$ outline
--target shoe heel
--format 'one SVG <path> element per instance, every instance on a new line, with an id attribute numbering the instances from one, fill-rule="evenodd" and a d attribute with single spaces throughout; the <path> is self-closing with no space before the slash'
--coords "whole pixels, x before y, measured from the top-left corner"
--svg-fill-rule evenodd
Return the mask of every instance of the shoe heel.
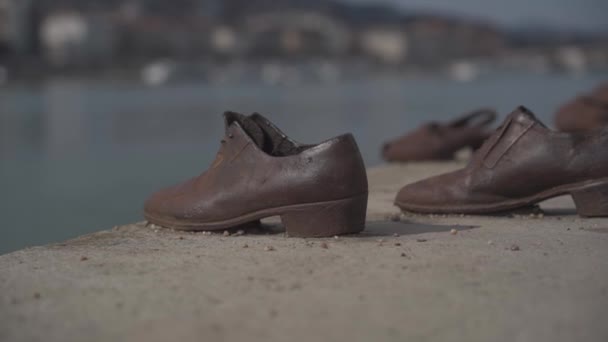
<path id="1" fill-rule="evenodd" d="M 608 183 L 606 183 L 588 187 L 584 189 L 570 192 L 575 203 L 578 215 L 585 217 L 593 217 L 608 216 Z"/>
<path id="2" fill-rule="evenodd" d="M 281 219 L 288 235 L 298 237 L 326 237 L 347 234 L 352 234 L 360 232 L 364 229 L 365 223 L 367 204 L 367 194 L 346 199 L 305 205 L 290 210 L 281 215 Z"/>

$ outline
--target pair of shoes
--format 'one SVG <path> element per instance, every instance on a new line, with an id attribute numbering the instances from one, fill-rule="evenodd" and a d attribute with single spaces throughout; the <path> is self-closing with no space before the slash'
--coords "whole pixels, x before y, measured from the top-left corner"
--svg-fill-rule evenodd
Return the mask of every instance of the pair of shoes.
<path id="1" fill-rule="evenodd" d="M 229 112 L 225 114 L 226 135 L 211 167 L 200 175 L 178 185 L 164 189 L 154 194 L 145 202 L 144 217 L 151 223 L 183 230 L 223 230 L 251 224 L 270 216 L 280 216 L 289 236 L 318 237 L 357 233 L 365 228 L 368 188 L 365 166 L 353 136 L 346 134 L 316 145 L 303 145 L 292 140 L 260 114 L 245 115 Z M 518 107 L 478 149 L 467 166 L 460 170 L 429 178 L 403 187 L 396 196 L 395 204 L 404 211 L 447 214 L 487 214 L 525 207 L 560 195 L 569 194 L 574 198 L 579 216 L 608 216 L 608 128 L 588 133 L 567 133 L 550 131 L 526 107 Z"/>
<path id="2" fill-rule="evenodd" d="M 608 82 L 595 88 L 592 92 L 578 97 L 566 103 L 559 108 L 555 115 L 555 125 L 561 131 L 568 132 L 587 131 L 600 129 L 608 125 Z"/>
<path id="3" fill-rule="evenodd" d="M 432 122 L 426 123 L 412 132 L 384 144 L 381 153 L 383 158 L 389 162 L 407 162 L 418 161 L 453 160 L 456 152 L 464 148 L 478 149 L 481 145 L 491 134 L 487 127 L 497 118 L 496 110 L 483 108 L 464 115 L 450 122 L 444 123 Z M 587 131 L 599 129 L 608 125 L 608 82 L 598 86 L 587 95 L 580 96 L 560 107 L 555 116 L 556 127 L 561 131 L 566 132 Z"/>
<path id="4" fill-rule="evenodd" d="M 535 204 L 547 199 L 568 194 L 573 197 L 579 216 L 608 216 L 608 127 L 601 130 L 584 133 L 568 133 L 551 131 L 536 118 L 533 113 L 524 107 L 520 107 L 507 117 L 504 122 L 473 156 L 468 165 L 462 169 L 423 180 L 403 187 L 396 196 L 395 204 L 404 211 L 424 213 L 453 214 L 486 214 L 510 210 Z"/>
<path id="5" fill-rule="evenodd" d="M 290 139 L 267 119 L 258 113 L 247 116 L 227 111 L 224 115 L 225 123 L 225 135 L 215 159 L 209 169 L 196 177 L 153 194 L 145 203 L 144 216 L 151 223 L 183 230 L 223 230 L 256 223 L 264 217 L 280 216 L 289 236 L 315 237 L 330 236 L 360 232 L 364 229 L 367 205 L 368 189 L 366 169 L 354 137 L 349 133 L 315 145 L 303 145 Z"/>
<path id="6" fill-rule="evenodd" d="M 382 156 L 386 161 L 393 162 L 427 161 L 434 160 L 453 160 L 456 152 L 467 147 L 476 150 L 492 134 L 487 128 L 497 117 L 496 111 L 492 109 L 482 108 L 463 115 L 455 120 L 446 123 L 430 122 L 424 124 L 416 130 L 392 141 L 385 143 L 382 149 Z"/>

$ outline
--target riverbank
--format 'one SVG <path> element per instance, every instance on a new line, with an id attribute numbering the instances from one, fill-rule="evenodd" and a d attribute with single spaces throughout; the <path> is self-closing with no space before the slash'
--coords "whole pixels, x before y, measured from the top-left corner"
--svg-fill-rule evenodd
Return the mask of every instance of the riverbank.
<path id="1" fill-rule="evenodd" d="M 356 236 L 321 239 L 286 238 L 273 220 L 266 226 L 271 231 L 233 235 L 178 232 L 138 223 L 114 228 L 53 245 L 30 248 L 0 256 L 0 341 L 100 341 L 115 340 L 148 341 L 184 340 L 225 341 L 241 340 L 256 341 L 342 341 L 450 340 L 455 341 L 605 341 L 608 337 L 608 308 L 608 219 L 579 219 L 570 198 L 554 199 L 543 205 L 543 211 L 522 212 L 508 216 L 488 217 L 459 216 L 453 217 L 401 215 L 391 202 L 399 185 L 462 166 L 456 162 L 379 167 L 369 171 L 371 189 L 367 230 Z"/>

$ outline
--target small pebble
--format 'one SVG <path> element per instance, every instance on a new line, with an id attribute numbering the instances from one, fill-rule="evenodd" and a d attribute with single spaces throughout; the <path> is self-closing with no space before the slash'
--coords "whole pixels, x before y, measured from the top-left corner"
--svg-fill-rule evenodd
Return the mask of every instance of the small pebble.
<path id="1" fill-rule="evenodd" d="M 83 255 L 80 259 L 80 261 L 84 261 L 88 260 L 88 257 L 84 256 Z"/>
<path id="2" fill-rule="evenodd" d="M 249 247 L 248 244 L 245 244 L 241 247 L 244 248 L 248 248 Z"/>
<path id="3" fill-rule="evenodd" d="M 223 236 L 230 236 L 230 233 L 228 231 L 224 231 L 223 234 Z"/>
<path id="4" fill-rule="evenodd" d="M 339 239 L 339 236 L 335 235 L 334 238 L 334 239 L 338 240 L 336 239 Z"/>
<path id="5" fill-rule="evenodd" d="M 451 229 L 450 232 L 451 235 L 456 235 L 458 232 L 458 230 L 456 229 Z"/>
<path id="6" fill-rule="evenodd" d="M 493 240 L 488 240 L 487 243 L 489 245 L 494 245 L 494 244 Z"/>
<path id="7" fill-rule="evenodd" d="M 514 244 L 512 244 L 509 249 L 512 251 L 519 251 L 520 249 L 520 247 L 518 245 Z"/>
<path id="8" fill-rule="evenodd" d="M 544 213 L 540 212 L 541 213 L 533 213 L 529 214 L 529 217 L 533 219 L 540 219 L 544 218 Z"/>
<path id="9" fill-rule="evenodd" d="M 397 246 L 401 246 L 401 243 L 399 242 L 397 242 L 393 245 Z"/>
<path id="10" fill-rule="evenodd" d="M 275 248 L 272 246 L 267 246 L 263 249 L 266 251 L 275 251 Z"/>
<path id="11" fill-rule="evenodd" d="M 179 239 L 180 240 L 184 240 L 185 238 L 183 236 L 179 236 L 178 240 Z"/>
<path id="12" fill-rule="evenodd" d="M 320 247 L 324 249 L 328 249 L 328 244 L 324 242 L 323 241 L 320 245 Z"/>
<path id="13" fill-rule="evenodd" d="M 406 253 L 401 253 L 401 257 L 406 257 L 407 256 Z"/>
<path id="14" fill-rule="evenodd" d="M 237 232 L 232 235 L 236 236 L 240 236 L 245 235 L 245 231 L 243 230 L 238 230 Z"/>
<path id="15" fill-rule="evenodd" d="M 41 297 L 40 293 L 36 292 L 35 294 L 34 292 L 34 298 L 36 299 L 40 299 Z"/>
<path id="16" fill-rule="evenodd" d="M 397 233 L 394 233 L 393 236 L 394 237 L 398 237 L 401 236 Z"/>
<path id="17" fill-rule="evenodd" d="M 425 242 L 428 240 L 426 239 L 418 239 L 415 241 L 420 242 Z"/>

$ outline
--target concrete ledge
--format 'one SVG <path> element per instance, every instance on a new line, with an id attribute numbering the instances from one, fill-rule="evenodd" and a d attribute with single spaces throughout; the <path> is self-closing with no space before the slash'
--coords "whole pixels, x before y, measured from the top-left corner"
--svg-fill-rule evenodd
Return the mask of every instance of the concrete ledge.
<path id="1" fill-rule="evenodd" d="M 138 223 L 114 228 L 54 245 L 31 248 L 0 256 L 0 341 L 244 341 L 395 341 L 418 340 L 479 341 L 608 341 L 608 219 L 578 219 L 569 197 L 546 202 L 544 216 L 525 213 L 511 217 L 457 217 L 401 216 L 391 203 L 399 186 L 423 177 L 459 167 L 457 163 L 426 164 L 379 167 L 370 171 L 369 223 L 365 232 L 357 236 L 323 239 L 284 238 L 283 234 L 248 234 L 241 236 L 177 232 Z"/>

